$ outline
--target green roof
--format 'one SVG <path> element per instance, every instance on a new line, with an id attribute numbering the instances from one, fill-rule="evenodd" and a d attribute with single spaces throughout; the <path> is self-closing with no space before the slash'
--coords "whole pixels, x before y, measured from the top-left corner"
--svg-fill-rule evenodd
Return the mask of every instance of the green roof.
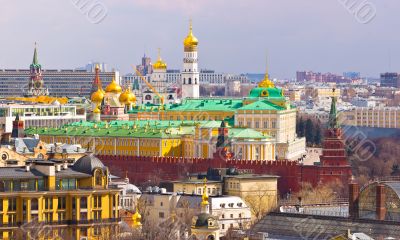
<path id="1" fill-rule="evenodd" d="M 229 129 L 228 135 L 229 133 L 229 138 L 246 138 L 263 139 L 267 139 L 271 138 L 271 137 L 253 129 L 247 128 L 231 128 L 233 129 Z"/>
<path id="2" fill-rule="evenodd" d="M 33 58 L 31 66 L 36 67 L 41 67 L 41 66 L 38 61 L 38 57 L 37 50 L 36 46 L 35 46 Z"/>
<path id="3" fill-rule="evenodd" d="M 277 105 L 265 99 L 264 100 L 260 100 L 250 104 L 246 105 L 241 108 L 237 109 L 240 110 L 285 110 L 285 108 Z"/>
<path id="4" fill-rule="evenodd" d="M 116 120 L 109 123 L 105 122 L 95 122 L 81 121 L 67 124 L 60 128 L 35 128 L 33 127 L 25 129 L 25 133 L 29 135 L 37 134 L 51 136 L 82 136 L 105 137 L 120 137 L 143 138 L 178 138 L 183 135 L 194 135 L 196 126 L 203 128 L 219 128 L 221 124 L 221 121 L 167 121 L 149 120 L 127 121 Z M 233 138 L 246 138 L 265 139 L 270 137 L 264 136 L 262 133 L 252 129 L 240 128 L 229 128 L 229 136 Z"/>
<path id="5" fill-rule="evenodd" d="M 278 98 L 285 99 L 284 95 L 283 97 L 283 93 L 282 89 L 276 88 L 262 88 L 258 87 L 253 89 L 252 89 L 249 94 L 249 97 L 254 98 L 260 97 L 267 98 Z"/>
<path id="6" fill-rule="evenodd" d="M 164 107 L 165 111 L 223 111 L 225 112 L 230 111 L 234 111 L 239 108 L 243 106 L 243 99 L 211 98 L 200 98 L 198 99 L 185 99 L 182 103 L 170 104 L 166 104 Z M 155 112 L 159 111 L 160 105 L 144 104 L 140 105 L 129 112 L 129 113 L 144 112 Z"/>

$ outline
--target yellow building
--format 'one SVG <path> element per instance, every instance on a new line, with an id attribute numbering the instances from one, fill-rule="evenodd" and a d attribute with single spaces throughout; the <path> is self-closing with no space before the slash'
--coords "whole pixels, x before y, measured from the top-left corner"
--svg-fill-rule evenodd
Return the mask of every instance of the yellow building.
<path id="1" fill-rule="evenodd" d="M 45 142 L 58 142 L 70 144 L 79 144 L 98 155 L 133 156 L 163 156 L 212 158 L 216 150 L 216 146 L 218 135 L 218 130 L 221 126 L 222 121 L 172 121 L 139 120 L 135 121 L 113 121 L 109 123 L 103 122 L 79 122 L 67 125 L 62 128 L 34 128 L 26 129 L 25 132 L 30 135 L 39 134 L 41 140 Z M 231 143 L 232 152 L 238 153 L 237 157 L 243 157 L 249 160 L 271 160 L 275 159 L 275 143 L 273 139 L 266 134 L 252 129 L 244 128 L 236 128 L 227 126 Z M 250 153 L 245 156 L 244 153 Z"/>
<path id="2" fill-rule="evenodd" d="M 233 196 L 239 196 L 245 201 L 252 211 L 252 215 L 254 218 L 258 218 L 262 217 L 265 213 L 273 209 L 277 206 L 278 191 L 277 186 L 277 182 L 278 176 L 269 175 L 247 174 L 241 174 L 237 175 L 228 175 L 224 177 L 224 190 L 225 194 Z"/>
<path id="3" fill-rule="evenodd" d="M 400 108 L 394 107 L 387 107 L 385 108 L 356 108 L 349 110 L 341 112 L 339 116 L 340 118 L 341 124 L 346 125 L 366 127 L 385 128 L 400 128 Z"/>
<path id="4" fill-rule="evenodd" d="M 204 181 L 199 179 L 190 179 L 186 180 L 178 181 L 173 181 L 171 182 L 173 186 L 173 192 L 202 195 L 204 190 Z M 206 190 L 208 195 L 211 196 L 218 196 L 222 195 L 223 191 L 223 183 L 220 181 L 208 181 Z"/>
<path id="5" fill-rule="evenodd" d="M 84 156 L 71 165 L 58 161 L 50 161 L 42 160 L 32 161 L 25 167 L 0 167 L 0 239 L 80 239 L 85 236 L 89 239 L 108 239 L 118 233 L 119 214 L 118 216 L 119 189 L 108 189 L 108 169 L 95 156 Z"/>
<path id="6" fill-rule="evenodd" d="M 244 159 L 281 159 L 287 159 L 291 160 L 296 159 L 305 153 L 305 139 L 296 137 L 296 108 L 285 98 L 283 90 L 275 86 L 266 73 L 264 78 L 256 88 L 252 89 L 247 97 L 241 99 L 237 98 L 191 98 L 183 99 L 181 103 L 168 104 L 162 105 L 153 105 L 149 104 L 136 106 L 129 113 L 129 120 L 146 120 L 185 121 L 220 121 L 226 119 L 232 119 L 231 125 L 235 128 L 246 128 L 258 131 L 271 137 L 276 142 L 276 149 L 270 150 L 264 148 L 267 146 L 259 146 L 250 148 L 246 148 L 239 142 L 234 144 L 235 146 L 232 152 L 239 154 Z M 261 157 L 264 152 L 273 152 L 275 155 Z"/>

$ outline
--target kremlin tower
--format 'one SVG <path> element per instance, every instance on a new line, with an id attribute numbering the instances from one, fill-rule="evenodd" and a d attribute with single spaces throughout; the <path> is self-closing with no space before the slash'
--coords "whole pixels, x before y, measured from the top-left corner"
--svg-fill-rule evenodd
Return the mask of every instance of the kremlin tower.
<path id="1" fill-rule="evenodd" d="M 30 78 L 28 84 L 28 89 L 26 93 L 25 92 L 25 96 L 29 97 L 36 96 L 48 96 L 49 94 L 48 89 L 44 88 L 44 84 L 42 74 L 41 63 L 40 65 L 38 61 L 37 46 L 35 42 L 35 46 L 32 64 L 30 66 Z"/>
<path id="2" fill-rule="evenodd" d="M 331 106 L 329 117 L 328 126 L 326 130 L 324 135 L 323 148 L 323 152 L 320 158 L 320 164 L 321 162 L 320 171 L 319 182 L 323 183 L 330 182 L 334 180 L 340 180 L 342 183 L 347 184 L 352 175 L 351 167 L 347 159 L 345 145 L 343 138 L 343 132 L 338 121 L 336 106 L 337 99 L 333 96 Z M 333 95 L 334 95 L 335 89 L 333 89 Z"/>
<path id="3" fill-rule="evenodd" d="M 187 36 L 184 40 L 184 51 L 183 68 L 181 73 L 182 95 L 182 99 L 189 98 L 199 98 L 199 86 L 200 76 L 198 66 L 198 54 L 197 50 L 198 42 L 197 38 L 193 35 L 192 28 L 192 22 L 190 22 L 190 28 L 189 32 Z"/>

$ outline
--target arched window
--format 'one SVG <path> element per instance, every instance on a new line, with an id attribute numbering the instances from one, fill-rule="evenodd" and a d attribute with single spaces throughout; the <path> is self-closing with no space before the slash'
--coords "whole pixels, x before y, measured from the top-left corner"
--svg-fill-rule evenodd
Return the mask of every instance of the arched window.
<path id="1" fill-rule="evenodd" d="M 145 100 L 151 100 L 151 95 L 146 95 L 145 98 Z"/>
<path id="2" fill-rule="evenodd" d="M 95 177 L 94 175 L 95 179 L 95 185 L 97 186 L 101 186 L 102 184 L 102 171 L 100 169 L 96 169 L 98 170 L 95 170 Z"/>
<path id="3" fill-rule="evenodd" d="M 197 84 L 197 78 L 195 78 L 195 84 Z"/>
<path id="4" fill-rule="evenodd" d="M 183 84 L 186 84 L 186 79 L 184 77 L 183 82 Z"/>
<path id="5" fill-rule="evenodd" d="M 192 84 L 191 79 L 190 77 L 188 80 L 188 84 Z"/>

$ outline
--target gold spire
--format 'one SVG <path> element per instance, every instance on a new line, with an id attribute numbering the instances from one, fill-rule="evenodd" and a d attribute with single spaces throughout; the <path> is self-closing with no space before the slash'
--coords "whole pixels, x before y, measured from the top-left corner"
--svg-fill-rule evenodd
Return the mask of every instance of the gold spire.
<path id="1" fill-rule="evenodd" d="M 201 205 L 204 206 L 210 205 L 209 204 L 208 198 L 209 199 L 207 192 L 207 179 L 205 176 L 204 181 L 204 183 L 203 192 Z"/>
<path id="2" fill-rule="evenodd" d="M 275 86 L 273 82 L 269 79 L 268 64 L 268 55 L 266 58 L 266 72 L 262 81 L 260 83 L 259 81 L 258 87 L 265 88 L 274 88 Z"/>
<path id="3" fill-rule="evenodd" d="M 197 51 L 198 41 L 198 40 L 193 34 L 192 20 L 190 18 L 190 25 L 189 32 L 187 36 L 184 40 L 184 48 L 185 52 L 190 52 Z"/>
<path id="4" fill-rule="evenodd" d="M 153 68 L 156 69 L 165 69 L 167 68 L 167 64 L 162 60 L 160 52 L 162 51 L 160 50 L 162 49 L 158 48 L 158 57 L 156 63 L 153 64 Z"/>

